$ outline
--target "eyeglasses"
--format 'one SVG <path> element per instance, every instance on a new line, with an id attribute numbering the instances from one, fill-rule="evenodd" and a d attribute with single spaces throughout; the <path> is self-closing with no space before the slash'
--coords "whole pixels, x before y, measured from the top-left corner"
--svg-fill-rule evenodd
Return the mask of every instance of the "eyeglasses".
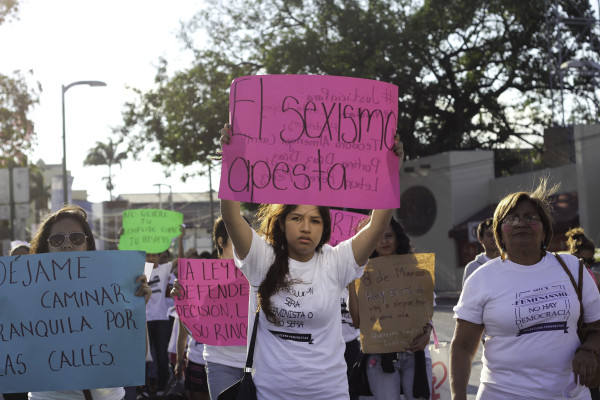
<path id="1" fill-rule="evenodd" d="M 521 217 L 514 215 L 508 215 L 502 222 L 503 224 L 515 226 L 521 222 L 525 224 L 530 225 L 534 223 L 537 223 L 541 221 L 540 217 L 536 215 L 527 215 L 523 217 Z"/>
<path id="2" fill-rule="evenodd" d="M 63 246 L 68 236 L 71 243 L 75 246 L 80 246 L 84 244 L 87 238 L 85 234 L 81 232 L 72 232 L 67 234 L 54 234 L 50 236 L 47 240 L 49 245 L 54 248 L 59 248 Z"/>
<path id="3" fill-rule="evenodd" d="M 595 258 L 593 257 L 589 258 L 582 258 L 583 263 L 586 264 L 591 265 L 595 263 Z"/>

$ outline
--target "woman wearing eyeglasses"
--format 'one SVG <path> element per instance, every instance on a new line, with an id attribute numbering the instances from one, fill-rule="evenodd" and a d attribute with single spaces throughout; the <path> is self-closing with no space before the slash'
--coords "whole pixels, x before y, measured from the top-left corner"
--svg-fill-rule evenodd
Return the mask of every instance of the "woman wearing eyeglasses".
<path id="1" fill-rule="evenodd" d="M 59 210 L 46 216 L 42 222 L 31 243 L 31 254 L 51 253 L 56 252 L 89 251 L 96 250 L 93 234 L 87 222 L 86 212 L 80 207 L 67 205 Z M 90 395 L 95 400 L 119 400 L 124 398 L 125 392 L 123 388 L 93 389 L 82 391 L 59 391 L 33 392 L 29 393 L 29 400 L 80 400 L 88 399 Z M 146 304 L 152 293 L 145 276 L 141 274 L 136 280 L 141 283 L 136 292 L 136 296 L 144 296 Z"/>
<path id="2" fill-rule="evenodd" d="M 529 399 L 560 399 L 565 397 L 577 399 L 590 399 L 590 391 L 580 385 L 574 386 L 575 380 L 589 386 L 598 366 L 598 351 L 600 347 L 600 333 L 595 329 L 582 344 L 577 336 L 577 323 L 580 313 L 580 304 L 574 287 L 565 268 L 578 280 L 579 261 L 575 256 L 560 254 L 564 267 L 555 255 L 546 251 L 553 233 L 550 209 L 547 199 L 557 188 L 547 189 L 543 179 L 536 191 L 512 193 L 501 200 L 494 213 L 493 231 L 501 256 L 483 265 L 466 280 L 461 296 L 455 308 L 456 327 L 450 350 L 450 382 L 453 400 L 465 400 L 472 362 L 485 328 L 486 338 L 483 350 L 481 375 L 477 399 L 489 400 L 504 399 L 522 400 Z M 600 325 L 600 297 L 590 274 L 583 274 L 583 322 L 594 329 Z"/>

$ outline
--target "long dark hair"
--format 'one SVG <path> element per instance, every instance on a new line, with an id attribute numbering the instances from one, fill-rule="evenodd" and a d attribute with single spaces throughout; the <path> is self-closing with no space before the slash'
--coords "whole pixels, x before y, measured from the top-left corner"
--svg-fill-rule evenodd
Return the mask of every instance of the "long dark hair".
<path id="1" fill-rule="evenodd" d="M 413 254 L 414 250 L 410 242 L 410 239 L 407 235 L 403 227 L 399 221 L 397 221 L 395 217 L 392 217 L 390 221 L 390 226 L 395 235 L 396 243 L 395 254 L 401 255 L 404 254 Z M 369 223 L 371 217 L 361 220 L 356 228 L 356 233 Z M 379 255 L 375 249 L 369 258 L 379 257 Z"/>
<path id="2" fill-rule="evenodd" d="M 54 224 L 60 220 L 65 219 L 71 219 L 77 222 L 81 227 L 86 236 L 87 250 L 96 250 L 95 241 L 92 231 L 87 222 L 87 215 L 84 209 L 75 205 L 65 205 L 59 210 L 47 215 L 40 224 L 37 232 L 31 242 L 31 247 L 30 254 L 35 254 L 48 253 L 49 251 L 47 238 L 49 238 L 51 229 Z"/>
<path id="3" fill-rule="evenodd" d="M 258 291 L 260 305 L 267 318 L 271 322 L 278 322 L 278 319 L 271 307 L 271 297 L 281 289 L 292 283 L 289 279 L 289 261 L 288 246 L 284 231 L 282 227 L 285 223 L 286 218 L 298 205 L 268 204 L 264 204 L 259 207 L 257 218 L 260 223 L 259 232 L 273 248 L 275 253 L 275 260 L 269 268 L 265 278 L 260 285 Z M 329 208 L 322 206 L 318 206 L 319 213 L 323 222 L 323 233 L 315 251 L 320 251 L 323 245 L 329 241 L 331 234 L 331 218 Z"/>

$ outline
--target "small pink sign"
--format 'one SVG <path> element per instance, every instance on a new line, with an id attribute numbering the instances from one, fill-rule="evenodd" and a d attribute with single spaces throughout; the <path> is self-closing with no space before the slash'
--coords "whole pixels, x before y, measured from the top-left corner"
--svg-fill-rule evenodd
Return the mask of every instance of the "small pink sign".
<path id="1" fill-rule="evenodd" d="M 221 259 L 186 259 L 180 258 L 178 266 L 178 279 L 182 288 L 182 298 L 175 298 L 175 305 L 177 313 L 192 335 L 194 339 L 201 343 L 220 346 L 246 345 L 247 339 L 249 284 L 247 280 L 235 265 L 233 260 Z"/>
<path id="2" fill-rule="evenodd" d="M 339 243 L 353 236 L 357 232 L 356 228 L 360 221 L 361 221 L 370 217 L 368 215 L 345 211 L 330 209 L 331 219 L 331 238 L 329 242 L 330 246 L 335 246 Z"/>
<path id="3" fill-rule="evenodd" d="M 378 81 L 348 77 L 297 75 L 243 76 L 234 80 L 230 90 L 230 122 L 232 126 L 231 143 L 223 146 L 223 160 L 219 198 L 260 203 L 306 204 L 368 209 L 398 208 L 400 204 L 399 175 L 399 159 L 393 152 L 398 110 L 398 88 L 394 85 Z"/>

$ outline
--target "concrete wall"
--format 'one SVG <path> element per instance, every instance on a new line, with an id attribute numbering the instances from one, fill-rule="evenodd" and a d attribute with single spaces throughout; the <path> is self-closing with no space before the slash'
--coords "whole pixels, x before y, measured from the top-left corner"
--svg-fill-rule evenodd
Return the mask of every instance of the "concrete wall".
<path id="1" fill-rule="evenodd" d="M 462 269 L 457 266 L 457 251 L 455 242 L 448 237 L 448 231 L 456 224 L 461 222 L 474 212 L 489 204 L 490 182 L 494 178 L 493 151 L 453 151 L 405 162 L 400 177 L 401 191 L 404 195 L 411 187 L 422 186 L 430 190 L 436 201 L 436 213 L 435 220 L 430 230 L 419 236 L 411 235 L 411 240 L 416 252 L 432 252 L 436 254 L 436 290 L 455 290 L 460 286 L 462 278 Z M 403 213 L 412 212 L 404 208 L 412 205 L 402 202 Z"/>
<path id="2" fill-rule="evenodd" d="M 579 197 L 579 212 L 581 224 L 588 236 L 594 240 L 597 247 L 600 246 L 600 124 L 594 125 L 576 126 L 574 130 L 574 134 Z"/>

